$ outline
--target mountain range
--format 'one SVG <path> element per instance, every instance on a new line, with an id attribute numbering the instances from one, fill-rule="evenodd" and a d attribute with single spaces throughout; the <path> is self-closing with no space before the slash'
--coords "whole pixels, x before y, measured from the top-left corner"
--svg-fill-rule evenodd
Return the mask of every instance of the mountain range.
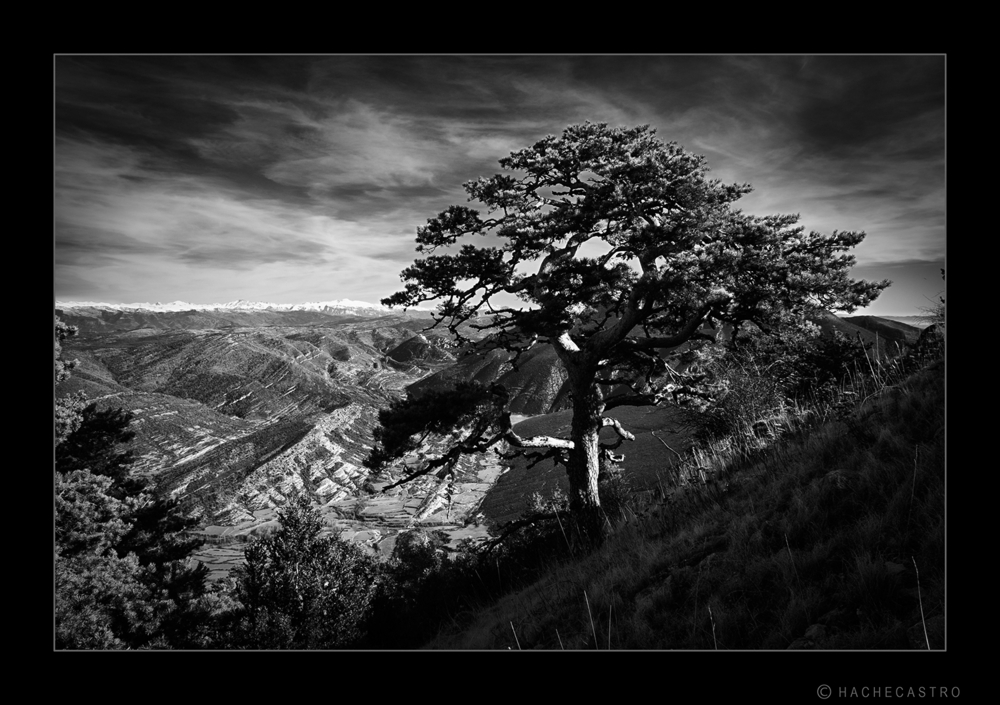
<path id="1" fill-rule="evenodd" d="M 60 305 L 55 313 L 80 332 L 64 344 L 64 358 L 79 360 L 71 378 L 56 389 L 59 395 L 82 392 L 101 407 L 122 407 L 134 413 L 136 471 L 155 480 L 160 491 L 186 498 L 210 525 L 245 520 L 262 507 L 280 505 L 294 486 L 301 485 L 320 499 L 356 493 L 366 476 L 360 462 L 370 447 L 378 410 L 400 394 L 406 385 L 456 360 L 450 335 L 439 330 L 422 331 L 432 323 L 426 312 L 384 313 L 371 307 L 363 317 L 335 311 L 216 309 L 188 311 L 157 311 Z M 296 459 L 277 477 L 248 484 L 254 471 L 283 457 Z"/>
<path id="2" fill-rule="evenodd" d="M 292 304 L 283 304 L 237 300 L 229 303 L 197 304 L 180 301 L 169 302 L 118 304 L 95 302 L 64 302 L 56 301 L 56 308 L 70 309 L 85 308 L 93 308 L 122 311 L 144 311 L 167 312 L 194 311 L 226 311 L 243 310 L 297 311 L 348 312 L 369 315 L 375 312 L 398 314 L 398 310 L 391 309 L 382 305 L 347 299 L 320 302 L 312 302 Z M 424 308 L 414 308 L 413 310 L 433 310 Z"/>
<path id="3" fill-rule="evenodd" d="M 433 327 L 428 311 L 401 311 L 343 299 L 313 304 L 277 305 L 247 302 L 198 306 L 185 303 L 112 305 L 89 302 L 57 302 L 56 314 L 80 333 L 63 344 L 64 358 L 80 361 L 69 380 L 56 389 L 58 396 L 81 391 L 103 408 L 122 407 L 134 413 L 136 472 L 152 479 L 160 492 L 183 499 L 215 534 L 236 527 L 249 534 L 294 492 L 306 492 L 322 505 L 382 529 L 366 534 L 376 544 L 409 523 L 459 528 L 477 516 L 496 521 L 515 517 L 533 491 L 549 492 L 565 480 L 558 471 L 515 463 L 505 476 L 494 460 L 470 459 L 459 468 L 459 488 L 446 489 L 431 478 L 398 490 L 393 499 L 395 530 L 386 530 L 387 507 L 368 494 L 373 488 L 362 461 L 371 448 L 379 410 L 406 392 L 415 393 L 465 380 L 504 384 L 510 392 L 512 413 L 528 417 L 523 432 L 554 433 L 568 423 L 565 375 L 550 345 L 534 346 L 514 364 L 501 350 L 463 353 L 446 330 Z M 692 444 L 672 410 L 638 410 L 620 407 L 621 420 L 638 430 L 631 455 L 652 468 L 671 463 Z M 825 332 L 836 330 L 883 347 L 914 342 L 920 329 L 876 316 L 841 318 L 828 313 L 816 321 Z M 378 479 L 383 487 L 408 469 L 400 463 Z M 475 341 L 483 334 L 470 326 L 461 331 Z"/>
<path id="4" fill-rule="evenodd" d="M 190 304 L 183 302 L 147 304 L 112 304 L 93 302 L 55 302 L 56 314 L 69 321 L 70 317 L 83 335 L 116 331 L 137 331 L 141 329 L 166 330 L 198 330 L 287 326 L 317 326 L 336 325 L 354 320 L 387 317 L 400 321 L 421 322 L 414 330 L 419 330 L 431 324 L 430 311 L 424 309 L 394 310 L 375 304 L 349 300 L 313 303 L 283 304 L 237 301 L 226 304 Z"/>

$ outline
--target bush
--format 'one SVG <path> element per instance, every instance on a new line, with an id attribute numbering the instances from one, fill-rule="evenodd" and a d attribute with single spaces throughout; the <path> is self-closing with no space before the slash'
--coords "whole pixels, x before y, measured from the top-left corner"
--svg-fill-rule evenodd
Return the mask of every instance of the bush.
<path id="1" fill-rule="evenodd" d="M 787 416 L 790 409 L 798 408 L 804 402 L 813 404 L 835 395 L 839 386 L 851 375 L 869 372 L 870 347 L 837 331 L 831 336 L 822 336 L 815 324 L 801 323 L 777 334 L 766 334 L 755 328 L 744 330 L 728 344 L 713 346 L 702 355 L 713 379 L 724 391 L 699 419 L 701 441 L 738 435 L 759 435 L 761 426 L 771 426 Z"/>
<path id="2" fill-rule="evenodd" d="M 336 537 L 320 537 L 323 523 L 319 512 L 311 507 L 307 497 L 301 495 L 279 512 L 281 528 L 266 537 L 251 542 L 245 551 L 246 563 L 234 571 L 236 597 L 244 607 L 235 635 L 235 647 L 268 649 L 315 649 L 348 647 L 357 642 L 363 634 L 371 603 L 377 587 L 377 567 L 374 561 L 357 547 Z"/>
<path id="3" fill-rule="evenodd" d="M 394 587 L 394 597 L 412 605 L 427 579 L 442 568 L 444 559 L 442 554 L 437 551 L 427 536 L 414 529 L 398 534 L 388 566 L 388 576 Z"/>
<path id="4" fill-rule="evenodd" d="M 865 345 L 861 340 L 849 338 L 836 330 L 832 337 L 817 338 L 799 351 L 793 362 L 794 377 L 788 391 L 790 396 L 800 398 L 822 393 L 833 384 L 838 384 L 853 372 L 870 370 L 869 355 L 873 358 L 877 356 L 877 351 L 873 350 L 871 345 Z"/>

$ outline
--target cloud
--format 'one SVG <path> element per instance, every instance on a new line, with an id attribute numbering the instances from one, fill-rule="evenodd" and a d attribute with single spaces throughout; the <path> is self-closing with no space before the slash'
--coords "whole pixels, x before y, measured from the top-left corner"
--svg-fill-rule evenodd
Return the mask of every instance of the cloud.
<path id="1" fill-rule="evenodd" d="M 381 297 L 399 288 L 398 270 L 413 260 L 415 228 L 451 204 L 466 204 L 463 182 L 500 172 L 497 160 L 584 119 L 619 125 L 650 124 L 661 138 L 707 156 L 712 177 L 756 187 L 739 205 L 750 213 L 800 213 L 808 230 L 865 230 L 869 236 L 857 252 L 859 262 L 874 266 L 903 259 L 929 262 L 944 253 L 943 59 L 939 57 L 865 57 L 641 56 L 58 57 L 56 64 L 56 287 L 113 282 L 140 290 L 158 287 L 167 299 L 187 297 L 186 291 L 240 292 L 244 298 L 284 297 L 288 300 Z"/>
<path id="2" fill-rule="evenodd" d="M 204 177 L 176 175 L 169 179 L 142 169 L 141 158 L 129 150 L 111 146 L 103 150 L 100 145 L 63 142 L 58 151 L 56 185 L 56 259 L 62 265 L 96 266 L 124 257 L 164 258 L 190 266 L 242 271 L 264 264 L 323 261 L 341 258 L 346 251 L 358 251 L 358 239 L 366 236 L 356 225 L 279 201 L 248 197 L 241 191 Z"/>

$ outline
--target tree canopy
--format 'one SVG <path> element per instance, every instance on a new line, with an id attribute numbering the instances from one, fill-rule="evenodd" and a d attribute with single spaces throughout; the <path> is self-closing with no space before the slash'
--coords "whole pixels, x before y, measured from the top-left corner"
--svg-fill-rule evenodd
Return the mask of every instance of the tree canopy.
<path id="1" fill-rule="evenodd" d="M 79 427 L 81 420 L 81 412 L 86 404 L 85 399 L 82 393 L 75 394 L 55 399 L 54 418 L 54 438 L 57 446 L 63 442 L 67 436 Z M 73 369 L 79 364 L 77 360 L 64 360 L 62 352 L 62 342 L 78 334 L 78 328 L 68 325 L 56 316 L 54 328 L 54 379 L 56 385 L 70 378 Z"/>
<path id="2" fill-rule="evenodd" d="M 125 445 L 133 438 L 132 413 L 116 407 L 102 411 L 79 395 L 55 399 L 55 425 L 55 645 L 59 649 L 162 648 L 191 646 L 196 631 L 192 627 L 205 617 L 200 601 L 206 590 L 207 567 L 189 564 L 187 558 L 203 542 L 185 535 L 197 523 L 174 499 L 154 496 L 146 480 L 130 475 L 135 456 Z M 76 334 L 76 329 L 55 318 L 55 378 L 58 383 L 68 379 L 77 363 L 62 360 L 61 342 Z"/>
<path id="3" fill-rule="evenodd" d="M 872 302 L 889 283 L 852 280 L 848 272 L 856 260 L 847 252 L 863 240 L 865 232 L 807 233 L 796 215 L 749 215 L 734 206 L 752 187 L 709 179 L 705 158 L 658 139 L 650 126 L 623 128 L 588 122 L 543 139 L 500 160 L 504 173 L 467 182 L 464 191 L 482 210 L 454 204 L 417 229 L 417 252 L 426 255 L 402 272 L 403 290 L 381 301 L 387 305 L 406 307 L 437 300 L 436 325 L 445 325 L 461 341 L 461 325 L 491 334 L 478 345 L 500 347 L 516 355 L 537 344 L 550 343 L 568 374 L 573 412 L 571 438 L 520 438 L 511 429 L 509 415 L 501 412 L 505 390 L 480 386 L 476 405 L 483 412 L 454 447 L 457 452 L 481 451 L 503 440 L 516 447 L 545 448 L 568 469 L 571 508 L 591 512 L 600 506 L 597 480 L 602 464 L 630 433 L 604 411 L 623 405 L 652 405 L 699 396 L 698 377 L 667 365 L 666 352 L 709 335 L 707 330 L 753 322 L 764 329 L 819 308 L 850 311 Z M 377 466 L 412 449 L 415 439 L 441 425 L 422 399 L 406 399 L 387 410 L 371 462 Z M 407 479 L 435 470 L 443 477 L 454 465 L 455 454 L 429 463 Z M 616 444 L 600 446 L 599 431 L 610 425 L 619 435 Z M 469 387 L 455 391 L 461 409 L 469 409 L 472 392 Z M 456 412 L 451 421 L 469 421 L 468 414 Z M 449 405 L 438 397 L 430 405 L 438 409 Z"/>
<path id="4" fill-rule="evenodd" d="M 280 528 L 269 535 L 252 541 L 245 550 L 246 562 L 235 570 L 236 594 L 244 609 L 237 631 L 237 644 L 254 648 L 285 649 L 339 648 L 349 646 L 361 637 L 369 606 L 375 593 L 377 572 L 375 562 L 356 546 L 335 536 L 322 537 L 323 521 L 318 511 L 311 507 L 308 497 L 301 495 L 280 510 Z"/>

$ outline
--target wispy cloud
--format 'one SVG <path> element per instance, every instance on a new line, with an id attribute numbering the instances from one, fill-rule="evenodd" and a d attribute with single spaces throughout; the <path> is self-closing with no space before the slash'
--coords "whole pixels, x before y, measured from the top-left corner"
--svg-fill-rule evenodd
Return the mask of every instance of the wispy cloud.
<path id="1" fill-rule="evenodd" d="M 56 64 L 56 295 L 79 297 L 120 288 L 118 299 L 165 298 L 254 298 L 290 301 L 339 297 L 379 299 L 399 287 L 398 271 L 412 260 L 415 228 L 450 204 L 466 202 L 462 182 L 499 171 L 497 160 L 571 124 L 588 120 L 620 125 L 651 124 L 661 138 L 706 155 L 714 176 L 728 182 L 751 182 L 756 190 L 740 204 L 749 212 L 798 212 L 809 230 L 865 230 L 869 237 L 856 253 L 861 266 L 886 266 L 898 261 L 941 263 L 944 249 L 943 57 L 457 56 L 167 57 L 58 57 Z"/>

